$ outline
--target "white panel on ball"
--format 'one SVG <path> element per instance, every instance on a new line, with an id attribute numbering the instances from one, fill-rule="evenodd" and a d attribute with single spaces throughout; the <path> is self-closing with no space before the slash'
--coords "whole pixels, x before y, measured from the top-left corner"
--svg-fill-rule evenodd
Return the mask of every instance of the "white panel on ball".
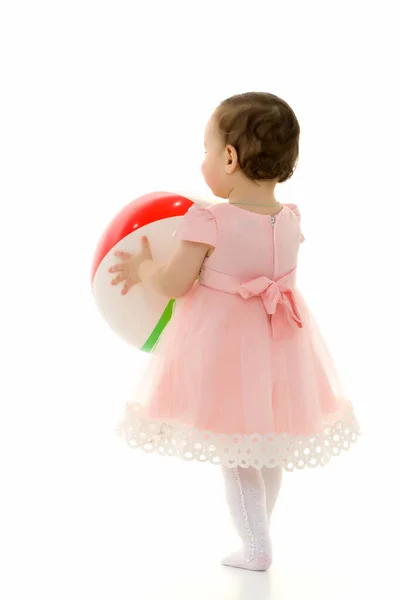
<path id="1" fill-rule="evenodd" d="M 169 260 L 177 244 L 174 234 L 183 217 L 172 217 L 156 221 L 143 227 L 127 236 L 110 251 L 99 265 L 93 281 L 93 294 L 100 313 L 116 334 L 135 347 L 142 348 L 149 338 L 169 303 L 168 298 L 161 296 L 139 284 L 131 289 L 124 297 L 121 293 L 123 283 L 113 287 L 110 282 L 115 275 L 109 274 L 108 269 L 119 260 L 113 254 L 117 251 L 124 251 L 135 254 L 140 248 L 140 238 L 145 234 L 149 239 L 153 256 L 156 262 L 163 264 Z"/>

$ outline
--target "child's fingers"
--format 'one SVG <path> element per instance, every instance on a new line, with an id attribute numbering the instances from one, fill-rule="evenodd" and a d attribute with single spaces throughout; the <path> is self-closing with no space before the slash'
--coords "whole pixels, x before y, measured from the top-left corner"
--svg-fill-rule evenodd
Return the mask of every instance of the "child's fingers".
<path id="1" fill-rule="evenodd" d="M 125 274 L 121 273 L 111 281 L 111 285 L 116 285 L 123 281 L 127 279 L 127 277 Z"/>
<path id="2" fill-rule="evenodd" d="M 130 253 L 129 253 L 122 251 L 116 251 L 114 254 L 116 257 L 124 261 L 132 260 L 130 259 L 134 256 Z"/>
<path id="3" fill-rule="evenodd" d="M 130 290 L 133 287 L 134 283 L 132 280 L 128 280 L 124 285 L 121 292 L 122 295 L 126 295 Z"/>
<path id="4" fill-rule="evenodd" d="M 116 264 L 109 268 L 108 272 L 110 273 L 121 272 L 125 270 L 126 266 L 123 264 Z"/>
<path id="5" fill-rule="evenodd" d="M 144 255 L 145 257 L 150 258 L 151 258 L 151 250 L 150 243 L 146 235 L 141 238 L 142 252 L 142 256 Z"/>

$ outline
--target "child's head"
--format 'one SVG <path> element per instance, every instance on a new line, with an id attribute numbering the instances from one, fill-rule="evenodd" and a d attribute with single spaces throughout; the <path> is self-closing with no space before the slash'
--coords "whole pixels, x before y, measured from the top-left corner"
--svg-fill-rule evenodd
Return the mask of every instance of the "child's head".
<path id="1" fill-rule="evenodd" d="M 216 196 L 227 199 L 232 189 L 245 182 L 261 183 L 265 182 L 280 183 L 289 179 L 293 174 L 296 167 L 299 151 L 299 143 L 300 127 L 292 108 L 284 101 L 273 94 L 252 92 L 234 96 L 222 102 L 216 110 L 207 125 L 205 132 L 205 147 L 206 155 L 202 168 L 205 181 Z"/>

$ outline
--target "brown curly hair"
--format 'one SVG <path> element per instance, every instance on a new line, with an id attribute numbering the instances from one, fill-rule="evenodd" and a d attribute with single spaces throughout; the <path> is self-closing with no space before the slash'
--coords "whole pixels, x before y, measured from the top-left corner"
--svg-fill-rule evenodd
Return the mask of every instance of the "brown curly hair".
<path id="1" fill-rule="evenodd" d="M 294 112 L 286 102 L 273 94 L 258 92 L 251 92 L 233 96 L 225 100 L 219 105 L 214 114 L 219 130 L 225 145 L 232 145 L 237 151 L 240 168 L 249 179 L 260 181 L 278 179 L 280 184 L 292 177 L 298 162 L 300 126 Z"/>

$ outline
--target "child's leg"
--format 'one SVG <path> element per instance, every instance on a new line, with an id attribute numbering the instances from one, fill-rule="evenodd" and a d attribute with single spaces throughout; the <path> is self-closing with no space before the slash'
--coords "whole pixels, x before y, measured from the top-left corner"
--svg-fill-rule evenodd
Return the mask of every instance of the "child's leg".
<path id="1" fill-rule="evenodd" d="M 265 484 L 266 502 L 267 510 L 269 518 L 270 519 L 280 491 L 282 480 L 283 469 L 280 467 L 269 468 L 267 467 L 263 467 L 262 472 L 262 476 Z"/>
<path id="2" fill-rule="evenodd" d="M 269 525 L 266 504 L 266 496 L 263 478 L 259 469 L 239 467 L 232 469 L 223 466 L 226 489 L 226 495 L 231 514 L 243 544 L 242 551 L 231 555 L 222 561 L 224 565 L 253 570 L 267 570 L 272 563 L 272 552 L 269 534 Z"/>

